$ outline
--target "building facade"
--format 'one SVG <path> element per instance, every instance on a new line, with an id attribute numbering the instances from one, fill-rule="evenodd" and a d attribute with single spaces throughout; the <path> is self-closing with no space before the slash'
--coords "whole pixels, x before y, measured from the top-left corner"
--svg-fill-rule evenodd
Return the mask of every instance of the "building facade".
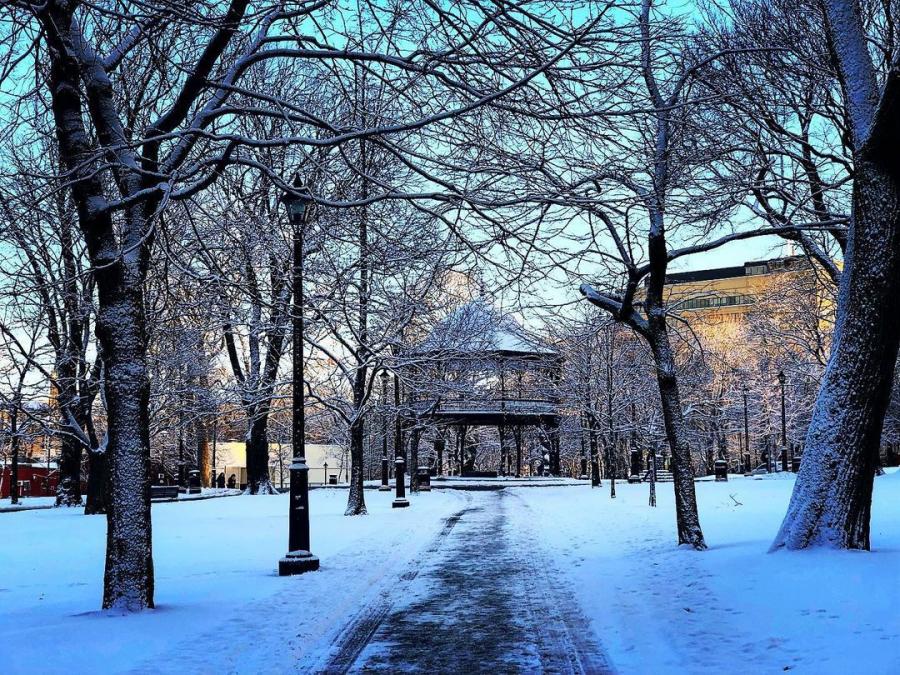
<path id="1" fill-rule="evenodd" d="M 806 300 L 817 303 L 829 302 L 820 273 L 806 257 L 791 256 L 769 260 L 745 262 L 744 265 L 667 274 L 667 303 L 670 310 L 679 314 L 690 322 L 710 324 L 739 323 L 746 321 L 756 305 L 763 300 L 779 299 L 789 292 L 807 296 Z"/>

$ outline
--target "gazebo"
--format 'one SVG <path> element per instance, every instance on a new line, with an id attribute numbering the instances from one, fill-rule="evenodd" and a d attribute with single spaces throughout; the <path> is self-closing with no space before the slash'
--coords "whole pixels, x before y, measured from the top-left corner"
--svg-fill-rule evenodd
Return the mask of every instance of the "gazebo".
<path id="1" fill-rule="evenodd" d="M 504 315 L 484 300 L 476 299 L 460 306 L 437 325 L 424 341 L 405 351 L 403 362 L 404 379 L 408 384 L 406 414 L 418 423 L 435 429 L 434 448 L 437 474 L 441 475 L 444 468 L 444 451 L 448 432 L 456 430 L 456 444 L 450 464 L 452 473 L 454 462 L 459 475 L 474 475 L 475 454 L 467 443 L 468 432 L 474 427 L 497 427 L 500 443 L 500 473 L 512 473 L 512 447 L 515 446 L 515 475 L 522 475 L 523 427 L 537 427 L 545 457 L 544 471 L 557 476 L 560 470 L 559 447 L 560 402 L 557 390 L 561 374 L 562 359 L 559 353 L 527 333 L 521 324 L 509 315 Z"/>

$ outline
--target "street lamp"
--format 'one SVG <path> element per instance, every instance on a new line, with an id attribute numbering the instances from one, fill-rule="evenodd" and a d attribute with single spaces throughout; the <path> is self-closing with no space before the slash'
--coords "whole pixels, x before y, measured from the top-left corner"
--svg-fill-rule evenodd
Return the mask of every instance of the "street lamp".
<path id="1" fill-rule="evenodd" d="M 782 433 L 781 446 L 782 444 L 781 452 L 782 470 L 787 472 L 788 468 L 786 430 L 786 414 L 785 391 L 786 376 L 783 370 L 780 370 L 777 376 L 781 390 L 781 423 Z"/>
<path id="2" fill-rule="evenodd" d="M 292 401 L 293 460 L 289 470 L 290 475 L 289 502 L 289 551 L 279 562 L 279 575 L 283 576 L 299 574 L 319 569 L 319 559 L 310 553 L 309 504 L 309 468 L 306 463 L 305 452 L 304 372 L 303 355 L 304 320 L 303 313 L 303 235 L 311 198 L 298 174 L 294 179 L 292 191 L 284 195 L 283 200 L 288 212 L 292 228 L 293 261 L 292 268 L 292 326 L 293 330 Z"/>
<path id="3" fill-rule="evenodd" d="M 381 484 L 378 491 L 390 491 L 389 480 L 389 464 L 387 450 L 387 416 L 386 412 L 387 406 L 387 384 L 389 376 L 387 370 L 381 370 L 380 375 L 382 390 L 382 449 L 381 472 Z"/>

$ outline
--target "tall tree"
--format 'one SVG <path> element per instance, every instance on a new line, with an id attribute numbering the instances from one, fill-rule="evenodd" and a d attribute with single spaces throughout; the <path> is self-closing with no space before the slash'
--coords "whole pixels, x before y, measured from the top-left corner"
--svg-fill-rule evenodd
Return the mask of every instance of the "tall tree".
<path id="1" fill-rule="evenodd" d="M 837 61 L 839 76 L 849 115 L 849 135 L 853 156 L 852 216 L 848 232 L 844 271 L 841 277 L 833 344 L 806 438 L 803 462 L 785 518 L 772 549 L 818 546 L 869 549 L 871 499 L 885 414 L 890 398 L 900 339 L 900 316 L 893 308 L 900 289 L 900 144 L 900 52 L 890 55 L 882 85 L 870 51 L 860 3 L 855 0 L 826 0 L 825 5 L 827 31 Z"/>

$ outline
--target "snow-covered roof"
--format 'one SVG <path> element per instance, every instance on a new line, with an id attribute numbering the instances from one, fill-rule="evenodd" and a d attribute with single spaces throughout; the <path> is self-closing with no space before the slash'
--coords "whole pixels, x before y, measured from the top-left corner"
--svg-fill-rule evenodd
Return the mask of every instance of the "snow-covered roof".
<path id="1" fill-rule="evenodd" d="M 482 299 L 476 299 L 462 305 L 453 311 L 435 327 L 426 339 L 411 350 L 410 354 L 427 354 L 439 352 L 471 355 L 476 354 L 495 354 L 541 356 L 556 356 L 557 352 L 530 336 L 521 325 L 511 315 L 501 315 L 499 311 Z"/>

